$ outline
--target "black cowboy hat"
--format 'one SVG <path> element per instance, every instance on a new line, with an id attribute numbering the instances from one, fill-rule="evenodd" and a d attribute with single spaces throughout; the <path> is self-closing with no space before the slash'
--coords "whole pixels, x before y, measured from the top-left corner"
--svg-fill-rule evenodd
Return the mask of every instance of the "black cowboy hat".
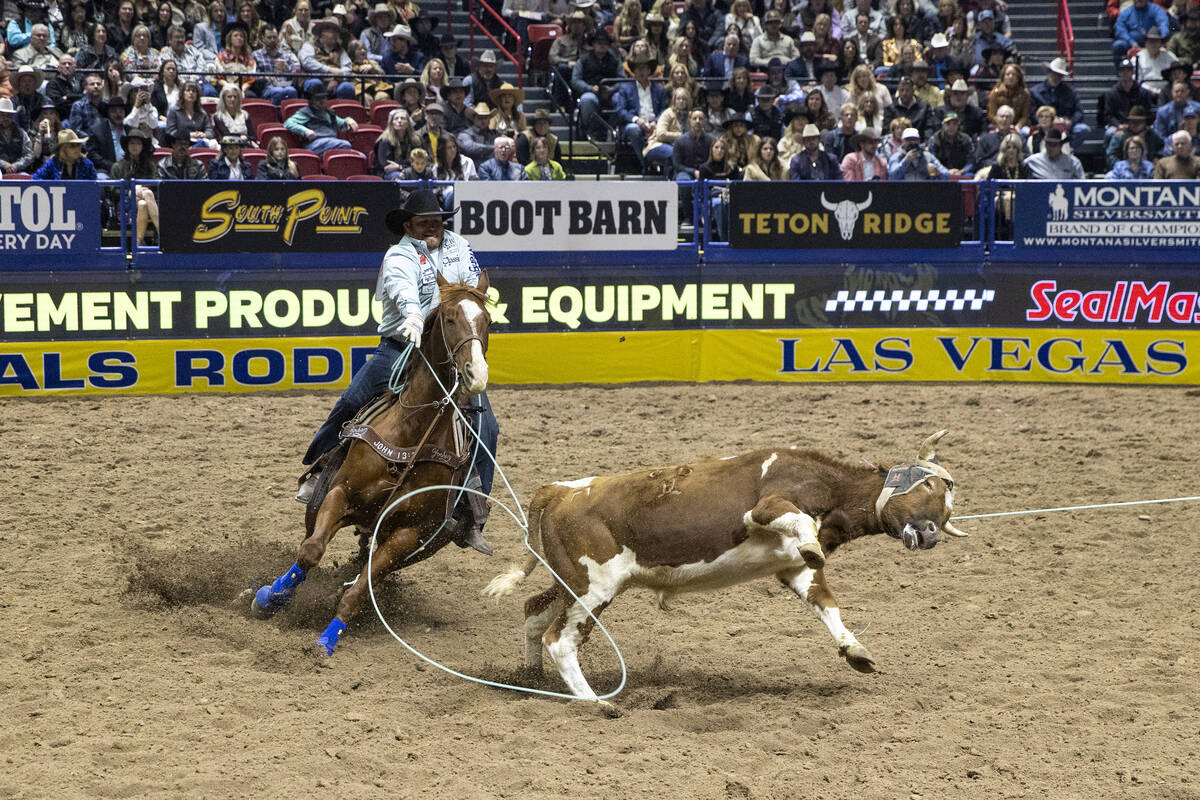
<path id="1" fill-rule="evenodd" d="M 445 33 L 439 38 L 439 47 L 450 45 L 457 47 L 461 46 L 461 41 L 452 34 L 450 33 Z"/>
<path id="2" fill-rule="evenodd" d="M 440 21 L 439 18 L 422 9 L 418 9 L 417 15 L 409 19 L 410 28 L 412 22 L 418 20 L 426 21 L 431 23 L 430 28 L 431 32 L 437 28 Z"/>
<path id="3" fill-rule="evenodd" d="M 143 148 L 154 148 L 153 138 L 147 133 L 139 128 L 135 128 L 120 136 L 120 144 L 123 150 L 128 150 L 129 139 L 136 138 L 143 140 Z"/>
<path id="4" fill-rule="evenodd" d="M 444 221 L 452 219 L 458 208 L 448 211 L 443 210 L 436 194 L 429 190 L 418 190 L 410 193 L 401 207 L 391 211 L 386 215 L 385 222 L 389 230 L 398 235 L 405 235 L 404 224 L 415 216 L 427 216 L 440 214 Z"/>
<path id="5" fill-rule="evenodd" d="M 123 97 L 118 94 L 106 100 L 102 101 L 100 107 L 100 113 L 106 115 L 110 107 L 118 106 L 128 111 L 128 103 Z"/>
<path id="6" fill-rule="evenodd" d="M 236 20 L 227 24 L 222 31 L 222 35 L 223 41 L 232 31 L 241 30 L 246 38 L 247 42 L 249 41 L 250 32 L 247 24 L 239 20 Z"/>

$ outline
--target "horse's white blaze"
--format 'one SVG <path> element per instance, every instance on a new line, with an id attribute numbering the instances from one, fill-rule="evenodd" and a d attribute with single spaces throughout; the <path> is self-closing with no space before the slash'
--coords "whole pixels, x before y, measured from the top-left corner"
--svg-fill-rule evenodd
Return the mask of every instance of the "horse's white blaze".
<path id="1" fill-rule="evenodd" d="M 477 334 L 480 332 L 476 326 L 476 320 L 481 317 L 483 313 L 483 309 L 476 300 L 469 298 L 465 298 L 459 301 L 459 303 L 469 324 L 471 324 Z"/>
<path id="2" fill-rule="evenodd" d="M 778 453 L 772 453 L 764 462 L 762 466 L 761 478 L 765 478 L 766 474 L 770 467 L 778 458 Z"/>
<path id="3" fill-rule="evenodd" d="M 555 482 L 553 484 L 576 489 L 588 487 L 595 480 L 595 476 L 569 481 L 561 481 Z"/>
<path id="4" fill-rule="evenodd" d="M 815 574 L 813 570 L 806 568 L 800 570 L 788 579 L 788 584 L 795 594 L 807 603 L 814 614 L 826 627 L 839 647 L 859 644 L 855 636 L 845 627 L 841 620 L 839 607 L 833 606 L 825 608 L 811 602 L 809 598 L 809 591 L 812 585 Z"/>
<path id="5" fill-rule="evenodd" d="M 470 344 L 471 359 L 469 363 L 471 380 L 468 389 L 471 394 L 478 394 L 483 392 L 486 388 L 488 380 L 488 365 L 483 353 L 481 343 L 474 339 Z"/>

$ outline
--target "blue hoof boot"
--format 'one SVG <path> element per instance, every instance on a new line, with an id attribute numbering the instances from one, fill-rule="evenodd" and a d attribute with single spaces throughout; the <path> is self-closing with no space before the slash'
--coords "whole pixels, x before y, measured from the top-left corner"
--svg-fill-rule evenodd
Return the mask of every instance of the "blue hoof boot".
<path id="1" fill-rule="evenodd" d="M 346 628 L 346 624 L 335 617 L 318 639 L 318 643 L 322 646 L 328 656 L 332 656 L 341 636 Z"/>
<path id="2" fill-rule="evenodd" d="M 272 584 L 262 586 L 255 594 L 252 604 L 253 610 L 259 613 L 269 614 L 279 610 L 292 598 L 296 587 L 306 578 L 306 572 L 295 563 L 284 575 L 276 579 Z"/>

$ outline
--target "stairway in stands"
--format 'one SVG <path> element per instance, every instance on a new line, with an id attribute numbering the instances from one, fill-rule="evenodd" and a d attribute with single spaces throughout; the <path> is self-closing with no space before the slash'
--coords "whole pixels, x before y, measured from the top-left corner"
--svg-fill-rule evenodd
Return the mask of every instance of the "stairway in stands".
<path id="1" fill-rule="evenodd" d="M 564 158 L 564 168 L 578 177 L 608 172 L 608 159 L 589 141 L 570 142 L 567 118 L 557 111 L 547 88 L 534 86 L 526 79 L 524 87 L 525 99 L 522 109 L 527 116 L 531 116 L 538 108 L 546 108 L 551 115 L 551 132 L 558 137 Z M 455 3 L 450 13 L 450 31 L 463 43 L 459 52 L 468 53 L 468 16 L 459 3 Z M 502 80 L 517 85 L 517 70 L 512 62 L 504 60 L 503 55 L 497 50 L 501 62 L 498 72 Z M 493 45 L 484 34 L 476 31 L 474 39 L 476 55 Z M 433 32 L 439 36 L 444 33 L 446 20 L 444 10 L 436 12 L 443 23 Z"/>
<path id="2" fill-rule="evenodd" d="M 1085 113 L 1085 122 L 1094 130 L 1082 152 L 1077 154 L 1089 172 L 1103 171 L 1103 131 L 1098 128 L 1097 115 L 1099 97 L 1116 82 L 1111 53 L 1112 39 L 1106 22 L 1098 21 L 1100 3 L 1071 0 L 1070 8 L 1075 37 L 1075 51 L 1073 84 L 1079 94 Z M 1007 0 L 1014 42 L 1022 55 L 1028 83 L 1033 85 L 1042 81 L 1045 74 L 1045 64 L 1058 55 L 1057 44 L 1057 4 L 1049 0 Z"/>

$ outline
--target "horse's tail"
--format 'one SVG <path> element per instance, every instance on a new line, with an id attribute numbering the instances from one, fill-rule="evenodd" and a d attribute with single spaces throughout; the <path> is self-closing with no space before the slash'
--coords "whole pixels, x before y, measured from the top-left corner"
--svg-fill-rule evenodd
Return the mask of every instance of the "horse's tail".
<path id="1" fill-rule="evenodd" d="M 537 566 L 540 562 L 535 553 L 531 553 L 520 567 L 514 565 L 506 572 L 495 577 L 482 591 L 482 595 L 499 598 L 511 594 Z M 549 498 L 539 489 L 530 503 L 529 526 L 529 542 L 534 551 L 542 551 L 542 520 Z"/>

